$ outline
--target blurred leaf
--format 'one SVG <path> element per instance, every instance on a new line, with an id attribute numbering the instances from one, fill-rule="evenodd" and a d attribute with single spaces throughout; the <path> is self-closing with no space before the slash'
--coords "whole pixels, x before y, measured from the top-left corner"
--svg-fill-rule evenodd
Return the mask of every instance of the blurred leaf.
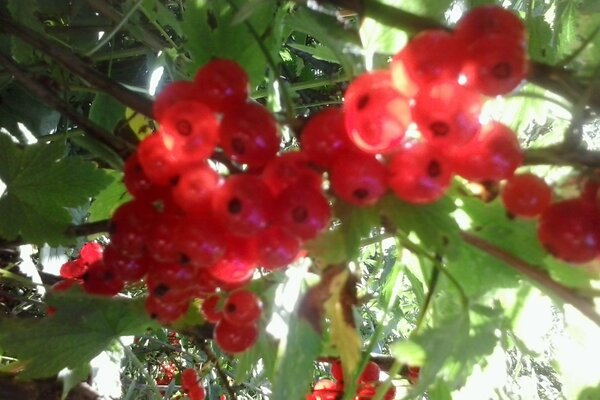
<path id="1" fill-rule="evenodd" d="M 308 321 L 301 317 L 297 317 L 290 320 L 288 335 L 284 343 L 283 353 L 280 357 L 273 382 L 273 399 L 302 399 L 309 391 L 313 373 L 313 363 L 319 355 L 321 348 L 321 335 L 316 332 L 313 327 Z"/>
<path id="2" fill-rule="evenodd" d="M 56 309 L 55 316 L 38 319 L 4 319 L 0 321 L 0 346 L 12 355 L 26 362 L 26 368 L 19 376 L 24 379 L 33 379 L 53 376 L 66 367 L 73 369 L 79 368 L 109 346 L 111 342 L 120 336 L 142 334 L 146 329 L 155 325 L 144 310 L 143 300 L 135 300 L 90 296 L 76 289 L 68 292 L 49 294 L 47 298 L 48 304 Z"/>
<path id="3" fill-rule="evenodd" d="M 341 263 L 348 259 L 346 249 L 344 233 L 339 229 L 335 230 L 327 231 L 316 238 L 306 243 L 304 247 L 306 251 L 310 253 L 311 257 L 315 259 L 318 265 L 323 266 Z"/>
<path id="4" fill-rule="evenodd" d="M 396 343 L 391 346 L 391 352 L 395 359 L 399 362 L 406 365 L 413 366 L 423 366 L 426 360 L 426 353 L 424 349 L 418 344 L 410 340 L 406 340 L 401 342 Z"/>
<path id="5" fill-rule="evenodd" d="M 134 132 L 137 138 L 141 140 L 152 132 L 154 123 L 151 119 L 138 113 L 127 107 L 125 110 L 125 117 L 131 130 Z"/>
<path id="6" fill-rule="evenodd" d="M 30 0 L 26 1 L 20 0 L 7 0 L 8 10 L 14 19 L 21 24 L 36 31 L 43 31 L 43 26 L 42 25 L 36 16 L 39 10 L 38 0 Z M 13 36 L 12 40 L 11 53 L 16 62 L 20 63 L 31 64 L 35 61 L 36 57 L 32 48 Z"/>
<path id="7" fill-rule="evenodd" d="M 147 18 L 151 20 L 155 20 L 157 23 L 163 27 L 168 26 L 172 28 L 175 33 L 179 36 L 183 36 L 183 31 L 180 22 L 172 11 L 158 0 L 144 0 L 141 6 L 144 13 Z"/>
<path id="8" fill-rule="evenodd" d="M 573 265 L 567 264 L 558 260 L 551 256 L 547 256 L 544 260 L 543 264 L 546 268 L 551 278 L 555 281 L 563 285 L 571 288 L 580 289 L 590 288 L 592 285 L 592 277 L 586 268 L 579 268 Z"/>
<path id="9" fill-rule="evenodd" d="M 528 49 L 530 56 L 533 60 L 551 63 L 555 62 L 557 58 L 555 47 L 552 44 L 552 36 L 553 34 L 549 24 L 544 18 L 543 16 L 537 16 L 527 20 L 527 31 L 529 36 L 528 41 Z"/>
<path id="10" fill-rule="evenodd" d="M 325 61 L 330 62 L 339 63 L 338 59 L 337 59 L 332 51 L 328 48 L 320 45 L 314 46 L 308 46 L 294 43 L 290 43 L 288 46 L 295 49 L 302 51 L 311 55 L 316 59 Z"/>
<path id="11" fill-rule="evenodd" d="M 340 229 L 344 236 L 347 259 L 352 260 L 359 256 L 360 250 L 360 245 L 361 239 L 368 237 L 372 229 L 380 224 L 379 210 L 374 207 L 356 207 L 343 202 L 339 201 L 334 205 L 335 214 L 342 222 Z"/>
<path id="12" fill-rule="evenodd" d="M 106 171 L 111 180 L 111 182 L 96 196 L 89 209 L 89 221 L 91 222 L 98 221 L 110 218 L 117 207 L 122 204 L 132 199 L 131 197 L 127 192 L 122 180 L 123 174 L 115 171 Z"/>
<path id="13" fill-rule="evenodd" d="M 86 150 L 94 157 L 106 163 L 115 170 L 122 170 L 124 166 L 124 162 L 120 155 L 119 155 L 112 149 L 103 143 L 82 132 L 69 133 L 69 140 L 76 145 Z"/>
<path id="14" fill-rule="evenodd" d="M 330 296 L 324 304 L 326 316 L 330 322 L 330 339 L 339 353 L 344 370 L 345 376 L 354 376 L 361 358 L 361 351 L 362 343 L 355 326 L 352 314 L 352 301 L 351 296 L 347 291 L 354 286 L 355 282 L 349 279 L 349 271 L 345 270 L 341 273 L 336 275 L 329 283 Z"/>
<path id="15" fill-rule="evenodd" d="M 433 387 L 428 390 L 429 400 L 452 400 L 452 395 L 450 390 L 444 382 L 438 381 Z"/>
<path id="16" fill-rule="evenodd" d="M 90 198 L 111 182 L 109 176 L 93 164 L 76 157 L 65 157 L 65 145 L 59 142 L 39 143 L 21 148 L 14 144 L 7 135 L 0 135 L 0 178 L 7 186 L 6 191 L 0 198 L 0 233 L 5 239 L 12 240 L 20 235 L 27 243 L 42 244 L 46 242 L 54 247 L 70 241 L 64 235 L 64 231 L 71 221 L 71 216 L 64 207 L 77 207 L 87 202 Z"/>
<path id="17" fill-rule="evenodd" d="M 125 107 L 111 96 L 104 93 L 97 94 L 92 102 L 89 114 L 89 118 L 95 123 L 109 131 L 112 132 L 122 118 L 123 120 L 124 111 Z"/>

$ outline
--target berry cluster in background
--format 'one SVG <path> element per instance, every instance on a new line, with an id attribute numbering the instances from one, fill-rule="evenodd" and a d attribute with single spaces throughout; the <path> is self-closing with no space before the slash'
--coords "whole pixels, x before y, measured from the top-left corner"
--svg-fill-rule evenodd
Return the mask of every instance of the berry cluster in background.
<path id="1" fill-rule="evenodd" d="M 306 400 L 338 400 L 342 398 L 344 394 L 344 380 L 342 366 L 339 361 L 333 363 L 331 367 L 331 374 L 335 381 L 324 379 L 317 381 L 313 387 L 312 393 L 306 396 Z M 380 372 L 379 366 L 375 363 L 371 361 L 368 362 L 359 378 L 356 393 L 355 400 L 369 400 L 374 397 L 380 384 L 379 378 Z M 392 400 L 395 396 L 395 388 L 392 386 L 385 394 L 383 400 Z"/>

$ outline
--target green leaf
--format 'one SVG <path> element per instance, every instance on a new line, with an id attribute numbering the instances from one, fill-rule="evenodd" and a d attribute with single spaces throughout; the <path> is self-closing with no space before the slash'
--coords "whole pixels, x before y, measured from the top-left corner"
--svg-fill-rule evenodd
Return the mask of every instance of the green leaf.
<path id="1" fill-rule="evenodd" d="M 428 390 L 429 400 L 452 400 L 452 395 L 450 390 L 447 385 L 443 382 L 438 381 L 433 387 Z"/>
<path id="2" fill-rule="evenodd" d="M 321 45 L 313 46 L 308 46 L 294 43 L 290 43 L 288 46 L 290 47 L 312 55 L 316 59 L 321 60 L 329 62 L 339 63 L 339 62 L 334 53 L 328 48 Z"/>
<path id="3" fill-rule="evenodd" d="M 91 371 L 89 361 L 79 366 L 72 369 L 67 369 L 60 374 L 59 379 L 62 380 L 63 385 L 61 399 L 62 400 L 66 399 L 70 391 L 81 382 L 87 381 Z"/>
<path id="4" fill-rule="evenodd" d="M 395 343 L 391 348 L 391 353 L 397 361 L 403 364 L 413 366 L 420 366 L 424 365 L 426 358 L 426 352 L 420 345 L 413 341 L 409 340 L 404 340 L 406 341 Z"/>
<path id="5" fill-rule="evenodd" d="M 76 369 L 88 362 L 107 347 L 120 336 L 143 334 L 148 327 L 157 327 L 144 310 L 143 300 L 136 300 L 90 296 L 76 289 L 63 293 L 50 293 L 47 298 L 48 304 L 56 310 L 55 316 L 38 319 L 5 319 L 0 321 L 0 345 L 8 353 L 26 363 L 26 369 L 19 375 L 23 379 L 33 379 L 53 376 L 64 368 Z"/>
<path id="6" fill-rule="evenodd" d="M 248 74 L 253 85 L 256 86 L 264 80 L 267 63 L 256 40 L 250 33 L 246 24 L 250 23 L 275 59 L 281 43 L 281 23 L 277 21 L 284 16 L 274 1 L 261 3 L 243 23 L 234 24 L 235 11 L 230 5 L 228 0 L 199 0 L 188 4 L 182 24 L 183 31 L 188 40 L 187 48 L 194 62 L 187 69 L 192 76 L 198 68 L 214 58 L 221 58 L 234 60 L 242 66 Z M 239 5 L 245 2 L 235 1 Z"/>
<path id="7" fill-rule="evenodd" d="M 15 20 L 21 24 L 31 29 L 38 31 L 42 31 L 43 27 L 37 17 L 39 9 L 38 1 L 36 0 L 25 1 L 19 0 L 8 0 L 8 9 Z M 32 64 L 36 58 L 34 51 L 30 46 L 22 44 L 24 43 L 16 38 L 12 38 L 12 49 L 11 53 L 13 58 L 18 62 L 23 63 Z"/>
<path id="8" fill-rule="evenodd" d="M 316 332 L 311 324 L 306 319 L 294 317 L 290 322 L 287 340 L 285 340 L 285 346 L 282 356 L 280 357 L 273 382 L 273 399 L 303 399 L 307 392 L 308 394 L 313 372 L 313 363 L 319 355 L 321 348 L 321 335 Z"/>
<path id="9" fill-rule="evenodd" d="M 536 16 L 527 21 L 528 43 L 528 49 L 531 59 L 539 61 L 543 61 L 551 63 L 556 60 L 555 48 L 552 44 L 552 31 L 548 22 L 547 23 L 543 16 Z"/>
<path id="10" fill-rule="evenodd" d="M 125 109 L 124 105 L 117 101 L 111 96 L 104 93 L 98 93 L 95 97 L 91 105 L 89 114 L 89 118 L 94 122 L 107 130 L 112 132 L 117 125 L 119 121 L 123 119 L 125 114 Z"/>
<path id="11" fill-rule="evenodd" d="M 344 236 L 346 255 L 348 260 L 356 259 L 360 252 L 360 245 L 361 239 L 366 238 L 374 227 L 380 223 L 379 210 L 375 207 L 356 207 L 340 201 L 335 204 L 335 214 L 342 222 L 340 229 Z"/>
<path id="12" fill-rule="evenodd" d="M 82 132 L 74 132 L 69 134 L 69 140 L 74 144 L 86 150 L 96 158 L 105 162 L 115 170 L 122 170 L 124 167 L 124 161 L 120 155 L 103 143 Z"/>
<path id="13" fill-rule="evenodd" d="M 131 199 L 131 197 L 128 193 L 122 180 L 123 174 L 115 171 L 106 171 L 111 180 L 111 182 L 96 196 L 89 209 L 89 221 L 91 222 L 98 221 L 110 218 L 117 207 Z"/>
<path id="14" fill-rule="evenodd" d="M 320 235 L 316 238 L 306 243 L 304 247 L 311 255 L 319 265 L 339 264 L 347 260 L 348 258 L 346 250 L 345 237 L 343 233 L 340 229 L 328 231 Z"/>
<path id="15" fill-rule="evenodd" d="M 179 36 L 183 36 L 183 32 L 180 21 L 177 18 L 173 12 L 159 1 L 157 0 L 144 0 L 141 6 L 142 10 L 146 17 L 150 20 L 155 20 L 159 25 L 164 26 L 168 26 L 172 28 L 175 33 Z"/>
<path id="16" fill-rule="evenodd" d="M 77 207 L 87 202 L 90 198 L 110 183 L 110 179 L 104 171 L 98 169 L 94 164 L 77 157 L 65 157 L 65 145 L 59 142 L 39 143 L 21 148 L 16 145 L 5 135 L 0 135 L 0 178 L 7 186 L 5 193 L 0 198 L 0 213 L 3 217 L 0 221 L 0 235 L 9 240 L 14 239 L 20 235 L 25 241 L 36 244 L 47 243 L 54 246 L 70 242 L 64 234 L 64 230 L 71 221 L 71 217 L 64 207 Z"/>

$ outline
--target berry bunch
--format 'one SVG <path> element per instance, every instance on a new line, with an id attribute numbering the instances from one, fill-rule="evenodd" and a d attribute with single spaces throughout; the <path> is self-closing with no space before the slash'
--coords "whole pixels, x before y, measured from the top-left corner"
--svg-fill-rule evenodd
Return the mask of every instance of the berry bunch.
<path id="1" fill-rule="evenodd" d="M 239 353 L 244 351 L 251 347 L 257 339 L 259 332 L 257 323 L 261 315 L 262 305 L 261 301 L 254 293 L 247 290 L 240 289 L 230 293 L 221 306 L 221 296 L 216 294 L 209 297 L 202 303 L 202 312 L 206 320 L 216 324 L 214 330 L 214 339 L 218 346 L 224 351 L 228 353 Z"/>
<path id="2" fill-rule="evenodd" d="M 157 385 L 169 385 L 174 378 L 177 371 L 176 365 L 172 362 L 163 362 L 159 368 L 158 375 L 155 380 Z"/>
<path id="3" fill-rule="evenodd" d="M 199 385 L 199 382 L 196 370 L 188 368 L 182 372 L 181 377 L 181 385 L 182 389 L 187 395 L 190 400 L 204 400 L 206 396 L 206 393 L 203 387 Z"/>
<path id="4" fill-rule="evenodd" d="M 335 381 L 324 379 L 319 381 L 314 385 L 312 393 L 306 396 L 306 400 L 338 400 L 342 398 L 344 393 L 344 383 L 342 367 L 340 362 L 336 362 L 332 364 L 331 373 Z M 373 398 L 377 391 L 379 380 L 380 368 L 375 362 L 369 362 L 362 373 L 359 379 L 355 400 L 368 400 Z M 392 400 L 395 396 L 395 388 L 393 387 L 386 392 L 384 400 Z"/>

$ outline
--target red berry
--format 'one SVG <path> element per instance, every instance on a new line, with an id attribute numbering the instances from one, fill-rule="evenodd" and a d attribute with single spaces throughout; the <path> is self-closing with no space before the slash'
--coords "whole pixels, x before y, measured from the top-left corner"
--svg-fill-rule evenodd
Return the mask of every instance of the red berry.
<path id="1" fill-rule="evenodd" d="M 163 213 L 154 222 L 152 227 L 148 232 L 145 244 L 149 255 L 155 260 L 161 262 L 176 262 L 180 260 L 180 254 L 178 250 L 178 246 L 176 234 L 184 219 L 180 216 L 168 213 Z"/>
<path id="2" fill-rule="evenodd" d="M 424 204 L 434 202 L 443 196 L 451 181 L 452 177 L 451 167 L 440 150 L 421 142 L 414 142 L 409 144 L 393 156 L 388 168 L 388 183 L 391 190 L 401 199 L 407 202 L 417 204 Z"/>
<path id="3" fill-rule="evenodd" d="M 180 152 L 176 151 L 176 146 L 180 147 L 181 145 L 176 143 L 172 137 L 158 133 L 150 134 L 138 145 L 138 157 L 144 173 L 152 183 L 159 186 L 166 185 L 172 179 L 178 175 L 182 166 L 179 157 Z"/>
<path id="4" fill-rule="evenodd" d="M 68 279 L 79 279 L 85 274 L 88 269 L 88 265 L 83 262 L 79 257 L 78 259 L 66 262 L 61 267 L 59 273 L 61 278 Z"/>
<path id="5" fill-rule="evenodd" d="M 286 230 L 278 226 L 272 226 L 262 233 L 257 237 L 258 257 L 258 264 L 267 269 L 274 270 L 284 267 L 292 263 L 297 257 L 301 248 L 301 241 L 297 236 Z"/>
<path id="6" fill-rule="evenodd" d="M 542 213 L 550 204 L 552 199 L 552 189 L 546 184 L 544 180 L 532 174 L 528 174 L 515 175 L 508 180 L 502 192 L 502 200 L 507 211 L 514 216 L 529 218 L 536 217 Z"/>
<path id="7" fill-rule="evenodd" d="M 188 301 L 195 293 L 194 281 L 197 275 L 195 268 L 189 265 L 184 265 L 176 263 L 153 263 L 150 267 L 146 282 L 150 295 L 158 299 L 162 302 L 179 302 Z"/>
<path id="8" fill-rule="evenodd" d="M 278 194 L 286 188 L 296 183 L 320 189 L 322 185 L 322 175 L 313 169 L 308 165 L 309 159 L 309 155 L 302 151 L 300 152 L 290 152 L 282 154 L 268 162 L 262 172 L 263 180 L 269 187 L 274 195 Z"/>
<path id="9" fill-rule="evenodd" d="M 300 145 L 302 152 L 307 155 L 311 162 L 320 167 L 327 169 L 331 167 L 334 156 L 343 152 L 358 150 L 354 144 L 350 140 L 346 131 L 344 114 L 342 108 L 326 108 L 313 115 L 308 121 L 302 130 L 300 138 Z"/>
<path id="10" fill-rule="evenodd" d="M 388 71 L 378 71 L 361 75 L 351 83 L 346 92 L 344 98 L 345 125 L 348 134 L 353 143 L 361 150 L 370 153 L 386 153 L 396 150 L 401 144 L 407 127 L 411 118 L 408 100 L 392 87 L 390 75 Z"/>
<path id="11" fill-rule="evenodd" d="M 209 108 L 202 103 L 195 101 L 180 101 L 171 106 L 165 111 L 161 124 L 161 132 L 165 137 L 165 142 L 168 142 L 167 147 L 171 148 L 179 152 L 180 162 L 187 165 L 198 163 L 208 158 L 214 150 L 219 140 L 218 132 L 219 126 L 216 117 Z"/>
<path id="12" fill-rule="evenodd" d="M 516 88 L 526 78 L 528 71 L 528 62 L 525 50 L 520 44 L 516 43 L 510 38 L 498 35 L 485 37 L 471 44 L 467 49 L 462 73 L 466 76 L 466 85 L 488 96 L 504 95 L 509 93 Z"/>
<path id="13" fill-rule="evenodd" d="M 168 108 L 177 102 L 185 100 L 192 100 L 201 101 L 201 94 L 197 87 L 190 82 L 184 81 L 177 81 L 166 85 L 160 93 L 158 93 L 153 105 L 153 116 L 155 120 L 160 121 Z"/>
<path id="14" fill-rule="evenodd" d="M 245 174 L 231 176 L 226 180 L 224 184 L 213 193 L 212 201 L 212 205 L 214 212 L 217 217 L 230 232 L 236 235 L 248 237 L 255 235 L 266 228 L 270 223 L 270 214 L 273 201 L 273 197 L 267 185 L 259 177 L 252 175 Z"/>
<path id="15" fill-rule="evenodd" d="M 238 238 L 234 238 L 236 246 L 230 246 L 223 257 L 215 264 L 208 269 L 208 274 L 222 285 L 228 285 L 232 287 L 239 287 L 249 281 L 256 270 L 257 254 L 256 243 L 252 240 Z"/>
<path id="16" fill-rule="evenodd" d="M 465 179 L 476 182 L 497 181 L 510 178 L 523 161 L 523 155 L 517 137 L 511 129 L 499 122 L 493 122 L 483 126 L 479 136 L 460 148 L 455 149 L 451 156 L 453 167 L 456 173 Z"/>
<path id="17" fill-rule="evenodd" d="M 245 102 L 248 96 L 249 81 L 246 72 L 235 62 L 221 59 L 211 61 L 199 69 L 195 77 L 195 84 L 204 102 L 217 112 L 235 112 L 240 105 Z"/>
<path id="18" fill-rule="evenodd" d="M 116 272 L 101 262 L 90 265 L 89 269 L 83 276 L 83 287 L 86 293 L 104 296 L 113 296 L 119 293 L 124 288 L 124 283 L 120 278 Z"/>
<path id="19" fill-rule="evenodd" d="M 374 156 L 366 154 L 342 154 L 337 157 L 331 170 L 330 177 L 331 187 L 337 196 L 343 200 L 354 205 L 361 206 L 370 206 L 374 204 L 384 195 L 387 190 L 386 175 L 386 169 Z"/>
<path id="20" fill-rule="evenodd" d="M 103 251 L 102 246 L 98 243 L 92 242 L 88 242 L 83 245 L 80 251 L 79 257 L 83 263 L 88 265 L 93 264 L 102 260 L 103 256 Z"/>
<path id="21" fill-rule="evenodd" d="M 214 330 L 214 340 L 221 350 L 226 353 L 235 354 L 243 352 L 250 348 L 256 341 L 258 337 L 258 326 L 255 324 L 240 326 L 232 325 L 224 319 L 223 319 L 217 323 Z"/>
<path id="22" fill-rule="evenodd" d="M 415 103 L 412 112 L 413 118 L 419 129 L 429 144 L 442 147 L 463 145 L 473 139 L 482 126 L 479 121 L 482 105 L 481 96 L 474 90 L 459 85 L 456 81 L 446 80 L 444 81 L 437 81 L 421 89 L 415 99 Z"/>
<path id="23" fill-rule="evenodd" d="M 343 370 L 342 363 L 339 361 L 335 361 L 337 362 L 332 363 L 331 370 L 331 374 L 334 379 L 339 382 L 343 382 L 344 381 L 343 376 Z"/>
<path id="24" fill-rule="evenodd" d="M 515 42 L 521 44 L 525 43 L 525 28 L 521 20 L 513 13 L 499 6 L 493 5 L 477 7 L 465 14 L 458 23 L 454 32 L 458 40 L 468 44 L 488 36 L 495 35 L 501 35 L 509 38 Z"/>
<path id="25" fill-rule="evenodd" d="M 182 387 L 187 388 L 194 387 L 192 386 L 197 386 L 198 382 L 198 377 L 195 369 L 189 368 L 187 368 L 182 372 L 181 377 L 181 381 Z"/>
<path id="26" fill-rule="evenodd" d="M 176 234 L 175 242 L 179 253 L 184 259 L 192 265 L 199 268 L 205 268 L 211 266 L 222 258 L 226 251 L 227 245 L 225 234 L 222 227 L 210 218 L 206 218 L 201 220 L 189 222 L 183 225 Z"/>
<path id="27" fill-rule="evenodd" d="M 279 149 L 280 141 L 277 132 L 277 125 L 275 120 L 268 110 L 258 103 L 244 103 L 233 111 L 224 115 L 221 125 L 220 134 L 220 144 L 225 154 L 233 161 L 242 164 L 247 164 L 250 168 L 262 167 L 275 156 Z"/>
<path id="28" fill-rule="evenodd" d="M 262 310 L 262 303 L 259 297 L 247 290 L 237 290 L 229 294 L 223 307 L 223 317 L 230 325 L 242 326 L 255 323 L 260 318 Z"/>
<path id="29" fill-rule="evenodd" d="M 538 237 L 543 246 L 554 256 L 565 261 L 575 263 L 581 263 L 593 260 L 600 254 L 600 214 L 595 206 L 581 199 L 572 199 L 550 205 L 541 215 L 538 227 Z"/>
<path id="30" fill-rule="evenodd" d="M 123 255 L 111 245 L 106 247 L 104 254 L 104 262 L 108 268 L 115 272 L 119 278 L 125 282 L 135 282 L 140 280 L 147 274 L 149 261 L 145 258 L 137 259 L 132 259 L 128 258 Z"/>
<path id="31" fill-rule="evenodd" d="M 223 313 L 218 307 L 220 301 L 222 297 L 216 294 L 208 297 L 203 301 L 201 307 L 202 313 L 204 317 L 208 322 L 212 323 L 216 323 L 220 321 L 223 317 Z"/>
<path id="32" fill-rule="evenodd" d="M 154 296 L 151 295 L 147 297 L 145 304 L 145 308 L 150 317 L 157 320 L 162 324 L 169 324 L 174 322 L 183 316 L 187 311 L 189 306 L 189 302 L 163 302 Z"/>
<path id="33" fill-rule="evenodd" d="M 375 362 L 369 361 L 365 367 L 359 378 L 359 383 L 364 383 L 379 382 L 380 368 Z"/>
<path id="34" fill-rule="evenodd" d="M 331 212 L 328 201 L 319 190 L 301 185 L 294 185 L 289 187 L 285 190 L 276 198 L 274 210 L 274 219 L 277 224 L 291 233 L 305 240 L 312 239 L 328 227 L 331 216 Z"/>
<path id="35" fill-rule="evenodd" d="M 154 184 L 145 173 L 139 159 L 137 152 L 136 152 L 129 156 L 125 163 L 123 181 L 129 193 L 134 197 L 138 199 L 147 200 L 151 201 L 164 196 L 167 189 L 167 187 Z"/>
<path id="36" fill-rule="evenodd" d="M 429 84 L 437 80 L 456 80 L 460 71 L 463 53 L 460 42 L 450 33 L 443 30 L 427 30 L 414 37 L 392 60 L 391 71 L 394 87 L 401 93 L 408 97 L 414 97 L 421 86 Z"/>
<path id="37" fill-rule="evenodd" d="M 189 169 L 182 173 L 173 188 L 173 200 L 180 208 L 188 214 L 198 216 L 206 213 L 210 208 L 211 198 L 212 193 L 220 184 L 220 176 L 206 164 L 202 164 Z"/>
<path id="38" fill-rule="evenodd" d="M 189 400 L 205 400 L 206 396 L 206 393 L 203 387 L 197 385 L 190 388 L 187 393 Z"/>

